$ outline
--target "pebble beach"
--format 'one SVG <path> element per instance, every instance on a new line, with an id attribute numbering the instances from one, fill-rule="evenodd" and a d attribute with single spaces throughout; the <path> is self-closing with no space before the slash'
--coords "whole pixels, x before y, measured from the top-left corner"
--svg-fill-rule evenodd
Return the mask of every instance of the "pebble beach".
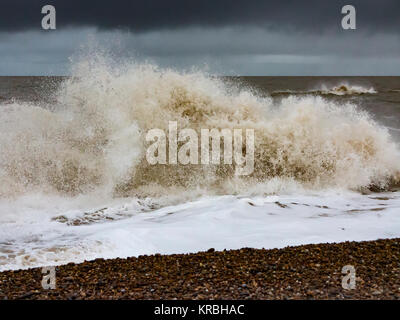
<path id="1" fill-rule="evenodd" d="M 249 299 L 400 299 L 400 239 L 386 239 L 374 241 L 306 245 L 269 250 L 244 248 L 239 250 L 216 251 L 212 248 L 205 252 L 189 254 L 139 256 L 126 259 L 99 259 L 78 264 L 69 264 L 56 267 L 56 289 L 42 289 L 42 269 L 38 268 L 23 270 L 5 271 L 0 273 L 0 299 L 168 299 L 238 299 L 242 300 Z M 342 268 L 346 265 L 354 266 L 356 273 L 356 289 L 343 289 L 342 284 Z"/>

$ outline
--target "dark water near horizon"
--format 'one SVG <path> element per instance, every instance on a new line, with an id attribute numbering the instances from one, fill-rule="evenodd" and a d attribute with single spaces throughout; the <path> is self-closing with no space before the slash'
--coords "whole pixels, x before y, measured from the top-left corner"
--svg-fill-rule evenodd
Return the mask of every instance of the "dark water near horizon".
<path id="1" fill-rule="evenodd" d="M 388 128 L 391 134 L 396 140 L 400 142 L 400 77 L 297 77 L 285 77 L 243 76 L 245 77 L 223 77 L 223 79 L 241 86 L 250 87 L 262 96 L 270 96 L 276 100 L 280 100 L 290 95 L 302 96 L 307 95 L 320 95 L 327 99 L 341 103 L 352 102 L 370 113 L 374 119 Z M 26 102 L 44 102 L 51 105 L 54 100 L 54 93 L 66 77 L 0 77 L 0 104 L 7 104 L 14 100 Z M 360 88 L 367 92 L 337 92 L 337 94 L 331 92 L 333 88 L 340 88 L 343 84 L 348 88 Z M 326 92 L 322 92 L 320 88 L 325 88 Z M 374 93 L 368 92 L 371 88 Z"/>

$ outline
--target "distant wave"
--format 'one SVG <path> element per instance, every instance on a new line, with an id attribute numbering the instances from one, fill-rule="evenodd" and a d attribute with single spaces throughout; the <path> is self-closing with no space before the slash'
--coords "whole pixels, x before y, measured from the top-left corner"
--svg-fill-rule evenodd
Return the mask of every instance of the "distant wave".
<path id="1" fill-rule="evenodd" d="M 271 94 L 274 95 L 297 94 L 304 94 L 327 95 L 337 95 L 339 96 L 348 95 L 375 94 L 378 92 L 372 87 L 368 88 L 360 86 L 354 85 L 345 84 L 341 84 L 337 86 L 329 87 L 323 84 L 319 88 L 301 91 L 286 90 L 282 91 L 275 91 Z"/>

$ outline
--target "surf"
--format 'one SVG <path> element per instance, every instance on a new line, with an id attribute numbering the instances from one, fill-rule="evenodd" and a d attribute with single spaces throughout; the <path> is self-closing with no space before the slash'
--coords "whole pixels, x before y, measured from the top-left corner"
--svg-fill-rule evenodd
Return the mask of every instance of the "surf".
<path id="1" fill-rule="evenodd" d="M 72 76 L 64 80 L 60 88 L 52 93 L 54 104 L 13 102 L 0 106 L 0 132 L 0 179 L 0 198 L 14 197 L 34 192 L 74 197 L 86 194 L 102 194 L 111 199 L 115 197 L 164 197 L 181 192 L 210 195 L 233 194 L 270 194 L 296 186 L 313 190 L 336 188 L 359 191 L 370 188 L 386 190 L 399 181 L 400 153 L 388 130 L 378 124 L 355 104 L 332 102 L 320 96 L 289 96 L 276 103 L 271 97 L 258 95 L 253 89 L 241 87 L 200 71 L 180 72 L 170 69 L 163 69 L 150 64 L 139 64 L 132 61 L 120 62 L 106 56 L 97 55 L 83 58 L 71 65 Z M 235 176 L 235 164 L 185 165 L 151 165 L 146 159 L 146 132 L 155 128 L 167 131 L 169 120 L 177 122 L 178 128 L 191 128 L 200 135 L 201 129 L 230 129 L 255 130 L 254 170 L 249 176 L 241 177 Z"/>

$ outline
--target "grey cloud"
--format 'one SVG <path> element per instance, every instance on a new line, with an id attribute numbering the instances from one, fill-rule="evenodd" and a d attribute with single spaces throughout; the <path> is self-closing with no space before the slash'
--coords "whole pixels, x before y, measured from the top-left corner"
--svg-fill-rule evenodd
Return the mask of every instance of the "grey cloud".
<path id="1" fill-rule="evenodd" d="M 343 5 L 350 3 L 346 0 L 331 0 L 327 1 L 315 0 L 296 1 L 292 0 L 226 0 L 204 1 L 172 0 L 148 0 L 144 1 L 114 0 L 81 1 L 75 0 L 2 0 L 0 14 L 0 30 L 14 31 L 28 29 L 40 29 L 41 13 L 41 7 L 46 4 L 53 4 L 57 10 L 57 27 L 61 29 L 70 26 L 93 26 L 102 29 L 124 29 L 136 32 L 155 30 L 196 27 L 254 26 L 274 30 L 303 30 L 308 32 L 317 33 L 329 30 L 336 32 L 342 32 L 340 25 L 341 14 L 340 10 Z M 349 2 L 357 8 L 358 29 L 371 32 L 398 32 L 400 25 L 399 13 L 400 9 L 400 2 L 396 0 L 385 0 L 381 1 L 367 0 L 353 0 Z"/>

